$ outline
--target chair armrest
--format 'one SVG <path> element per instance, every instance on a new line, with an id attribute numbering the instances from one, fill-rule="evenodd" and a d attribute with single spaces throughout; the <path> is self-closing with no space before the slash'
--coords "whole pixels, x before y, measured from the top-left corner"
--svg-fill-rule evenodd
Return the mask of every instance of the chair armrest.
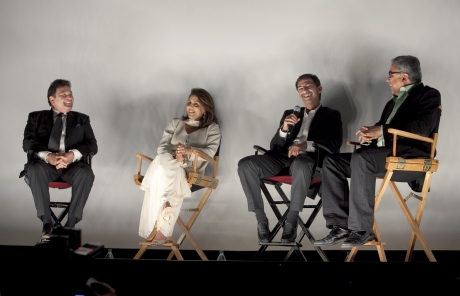
<path id="1" fill-rule="evenodd" d="M 315 143 L 314 142 L 314 146 L 317 148 L 321 148 L 320 149 L 324 150 L 330 154 L 333 154 L 331 150 L 325 146 L 321 144 Z"/>
<path id="2" fill-rule="evenodd" d="M 140 162 L 141 161 L 144 159 L 147 161 L 152 162 L 153 160 L 153 158 L 152 158 L 140 153 L 136 153 L 136 157 L 138 157 Z"/>
<path id="3" fill-rule="evenodd" d="M 388 128 L 388 133 L 393 134 L 393 144 L 392 155 L 396 157 L 396 148 L 398 136 L 400 137 L 404 137 L 429 143 L 431 143 L 433 146 L 436 142 L 435 138 L 426 137 L 422 136 L 412 133 L 392 128 Z M 353 145 L 354 146 L 353 151 L 355 151 L 357 146 L 363 145 L 359 142 L 353 141 L 347 141 L 348 146 L 349 145 Z"/>
<path id="4" fill-rule="evenodd" d="M 140 153 L 136 153 L 136 158 L 137 156 L 139 160 L 138 163 L 138 169 L 137 174 L 134 174 L 134 180 L 135 184 L 140 185 L 141 185 L 143 177 L 142 173 L 141 175 L 142 169 L 142 164 L 143 160 L 150 162 L 154 161 L 153 160 L 153 158 L 152 158 Z"/>
<path id="5" fill-rule="evenodd" d="M 422 136 L 408 132 L 391 128 L 389 128 L 387 132 L 394 135 L 394 137 L 400 136 L 417 140 L 425 142 L 432 143 L 434 142 L 434 139 L 427 137 Z M 395 143 L 396 141 L 396 139 L 398 138 L 394 138 Z"/>
<path id="6" fill-rule="evenodd" d="M 420 141 L 426 142 L 431 144 L 431 157 L 429 158 L 434 158 L 434 155 L 436 147 L 437 137 L 437 133 L 433 135 L 433 138 L 421 136 L 416 134 L 396 129 L 390 128 L 389 127 L 388 132 L 388 133 L 393 134 L 393 140 L 392 155 L 396 157 L 396 149 L 398 136 L 400 137 L 404 137 Z"/>
<path id="7" fill-rule="evenodd" d="M 216 177 L 218 162 L 217 163 L 218 156 L 216 156 L 213 158 L 209 156 L 201 151 L 193 149 L 192 152 L 192 154 L 194 154 L 193 168 L 193 172 L 196 172 L 199 158 L 203 159 L 209 162 L 213 167 L 213 175 L 214 179 Z"/>
<path id="8" fill-rule="evenodd" d="M 353 146 L 353 152 L 356 151 L 356 150 L 359 145 L 359 148 L 362 144 L 360 142 L 354 141 L 347 141 L 347 145 L 349 145 Z"/>
<path id="9" fill-rule="evenodd" d="M 268 150 L 258 145 L 254 145 L 253 147 L 255 151 L 256 156 L 258 154 L 260 153 L 258 152 L 266 153 Z"/>

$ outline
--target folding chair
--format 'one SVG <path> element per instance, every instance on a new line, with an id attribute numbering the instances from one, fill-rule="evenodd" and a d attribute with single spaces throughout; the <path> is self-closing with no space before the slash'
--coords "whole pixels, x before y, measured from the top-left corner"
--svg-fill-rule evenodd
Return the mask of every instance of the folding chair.
<path id="1" fill-rule="evenodd" d="M 406 254 L 405 263 L 411 260 L 417 238 L 430 262 L 436 262 L 434 255 L 428 246 L 419 228 L 427 199 L 433 173 L 438 170 L 439 160 L 435 159 L 438 132 L 442 110 L 441 104 L 438 109 L 437 121 L 435 127 L 430 137 L 426 137 L 395 129 L 388 129 L 389 133 L 393 134 L 393 140 L 392 155 L 386 158 L 386 166 L 387 172 L 383 178 L 376 178 L 383 180 L 375 198 L 375 203 L 374 212 L 376 212 L 379 205 L 386 190 L 389 185 L 412 229 Z M 396 156 L 397 139 L 402 137 L 413 139 L 431 144 L 430 158 L 415 158 L 407 159 Z M 394 172 L 401 174 L 410 174 L 415 176 L 413 182 L 423 179 L 423 186 L 421 190 L 411 185 L 412 192 L 407 197 L 403 198 L 395 183 L 400 181 L 394 179 Z M 374 214 L 374 225 L 375 241 L 368 242 L 363 246 L 376 246 L 379 256 L 381 262 L 387 262 L 383 247 L 386 243 L 382 242 L 376 219 Z M 415 218 L 406 204 L 410 197 L 415 197 L 418 201 L 418 205 Z M 347 257 L 345 262 L 352 262 L 357 254 L 359 247 L 353 247 Z M 355 150 L 360 143 L 348 141 L 348 144 L 353 145 Z M 421 195 L 416 194 L 421 192 Z"/>
<path id="2" fill-rule="evenodd" d="M 302 245 L 301 242 L 306 235 L 312 244 L 316 240 L 309 229 L 322 206 L 322 201 L 320 196 L 321 182 L 320 168 L 317 167 L 307 195 L 313 200 L 317 199 L 316 204 L 304 204 L 303 209 L 309 209 L 313 210 L 305 223 L 299 214 L 298 223 L 301 229 L 294 243 L 285 243 L 272 241 L 276 235 L 284 225 L 289 208 L 290 201 L 281 187 L 283 184 L 292 185 L 292 177 L 289 173 L 288 169 L 273 177 L 261 179 L 260 186 L 263 193 L 278 220 L 277 224 L 270 230 L 269 241 L 265 243 L 259 242 L 260 247 L 254 256 L 252 260 L 258 260 L 269 246 L 275 246 L 288 247 L 290 248 L 283 261 L 288 261 L 294 251 L 300 260 L 307 261 L 301 249 Z M 321 248 L 317 246 L 313 246 L 324 262 L 328 262 L 329 259 Z M 273 185 L 279 195 L 279 199 L 275 200 L 268 190 L 267 185 Z M 254 145 L 256 155 L 267 152 L 267 149 Z M 317 146 L 319 156 L 320 150 L 324 150 L 324 152 L 330 153 L 329 149 L 321 145 Z M 282 214 L 279 208 L 280 205 L 287 206 L 283 214 Z"/>
<path id="3" fill-rule="evenodd" d="M 212 158 L 198 150 L 194 150 L 191 152 L 195 155 L 193 166 L 193 171 L 189 172 L 187 181 L 190 187 L 192 192 L 206 188 L 205 192 L 198 203 L 196 208 L 181 209 L 181 212 L 193 212 L 186 225 L 179 215 L 177 222 L 183 232 L 175 242 L 172 237 L 168 237 L 166 243 L 160 246 L 172 248 L 166 260 L 171 260 L 175 257 L 179 260 L 184 260 L 184 259 L 179 249 L 185 238 L 187 238 L 202 260 L 208 260 L 208 259 L 192 235 L 190 230 L 207 201 L 213 190 L 217 188 L 219 181 L 216 177 L 219 159 L 219 155 L 220 145 L 214 157 Z M 136 153 L 136 157 L 138 157 L 138 173 L 133 175 L 135 184 L 140 186 L 144 177 L 142 174 L 142 164 L 143 160 L 150 162 L 154 159 L 140 153 Z M 157 232 L 155 227 L 147 239 L 142 242 L 138 242 L 141 246 L 134 259 L 140 259 L 150 245 Z M 212 176 L 196 173 L 198 158 L 208 161 L 212 168 Z"/>
<path id="4" fill-rule="evenodd" d="M 53 224 L 53 228 L 60 227 L 62 226 L 62 222 L 67 215 L 70 207 L 70 201 L 66 202 L 56 201 L 50 201 L 50 207 L 52 220 Z M 59 179 L 51 182 L 50 181 L 48 187 L 54 189 L 67 189 L 72 187 L 72 185 Z M 92 159 L 93 155 L 89 154 L 84 160 L 87 164 L 92 165 Z M 31 150 L 27 151 L 27 156 L 28 160 L 34 159 L 34 152 Z M 27 185 L 29 185 L 27 176 L 25 171 L 21 171 L 20 178 L 23 177 Z M 61 209 L 60 211 L 52 209 Z"/>

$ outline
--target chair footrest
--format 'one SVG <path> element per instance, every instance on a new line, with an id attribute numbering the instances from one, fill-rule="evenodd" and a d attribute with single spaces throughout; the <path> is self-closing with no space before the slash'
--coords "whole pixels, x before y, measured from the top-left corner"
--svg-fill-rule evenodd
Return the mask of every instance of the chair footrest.
<path id="1" fill-rule="evenodd" d="M 144 242 L 139 242 L 139 245 L 146 246 L 159 246 L 170 247 L 174 246 L 178 247 L 179 245 L 175 243 L 171 242 L 166 242 L 165 244 L 159 245 L 152 245 L 151 242 L 142 241 Z"/>
<path id="2" fill-rule="evenodd" d="M 288 243 L 276 242 L 268 242 L 266 243 L 260 242 L 257 244 L 265 246 L 284 246 L 293 247 L 297 246 L 298 247 L 302 247 L 302 244 L 297 242 Z"/>
<path id="3" fill-rule="evenodd" d="M 373 241 L 369 241 L 365 243 L 364 246 L 371 246 L 382 245 L 386 245 L 386 243 L 384 242 Z"/>
<path id="4" fill-rule="evenodd" d="M 197 212 L 200 210 L 197 208 L 190 208 L 186 209 L 181 209 L 181 212 Z"/>
<path id="5" fill-rule="evenodd" d="M 50 207 L 63 208 L 67 208 L 65 207 L 69 206 L 70 202 L 50 202 Z"/>

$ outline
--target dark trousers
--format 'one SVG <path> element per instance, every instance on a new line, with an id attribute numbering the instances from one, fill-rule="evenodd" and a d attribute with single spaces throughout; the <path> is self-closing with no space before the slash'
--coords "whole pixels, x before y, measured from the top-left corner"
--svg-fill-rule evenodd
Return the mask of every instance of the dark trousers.
<path id="1" fill-rule="evenodd" d="M 310 186 L 315 165 L 315 160 L 309 155 L 302 155 L 290 158 L 283 155 L 268 153 L 261 155 L 253 155 L 242 158 L 238 163 L 238 173 L 243 190 L 247 199 L 248 207 L 248 211 L 254 211 L 260 209 L 265 209 L 260 186 L 260 179 L 265 178 L 272 177 L 278 174 L 284 170 L 289 170 L 289 174 L 292 175 L 292 183 L 290 197 L 290 209 L 301 212 Z"/>
<path id="2" fill-rule="evenodd" d="M 342 153 L 330 155 L 325 158 L 323 163 L 322 170 L 323 181 L 322 186 L 323 215 L 326 221 L 326 227 L 331 228 L 335 225 L 347 225 L 350 230 L 359 231 L 373 232 L 374 215 L 374 211 L 376 191 L 376 177 L 384 177 L 386 170 L 385 166 L 386 162 L 386 157 L 391 155 L 391 148 L 379 147 L 364 147 L 356 150 L 354 153 Z M 420 173 L 395 172 L 390 180 L 401 182 L 408 182 L 420 176 Z M 349 184 L 347 178 L 351 178 Z"/>
<path id="3" fill-rule="evenodd" d="M 68 220 L 78 222 L 82 219 L 83 214 L 83 210 L 91 190 L 95 177 L 91 167 L 87 164 L 83 162 L 78 162 L 70 164 L 67 168 L 58 170 L 53 166 L 41 160 L 35 160 L 28 165 L 27 174 L 35 205 L 37 212 L 37 216 L 43 221 L 51 221 L 50 198 L 48 183 L 60 179 L 72 185 L 72 191 L 68 216 Z"/>

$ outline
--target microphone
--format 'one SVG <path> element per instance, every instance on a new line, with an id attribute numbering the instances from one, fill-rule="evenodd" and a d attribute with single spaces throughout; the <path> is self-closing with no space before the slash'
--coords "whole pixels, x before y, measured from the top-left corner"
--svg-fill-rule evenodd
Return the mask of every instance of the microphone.
<path id="1" fill-rule="evenodd" d="M 295 106 L 293 110 L 293 114 L 297 116 L 295 117 L 299 117 L 300 111 L 301 113 L 301 108 L 299 106 Z M 288 134 L 290 134 L 294 125 L 289 125 L 288 130 Z"/>

